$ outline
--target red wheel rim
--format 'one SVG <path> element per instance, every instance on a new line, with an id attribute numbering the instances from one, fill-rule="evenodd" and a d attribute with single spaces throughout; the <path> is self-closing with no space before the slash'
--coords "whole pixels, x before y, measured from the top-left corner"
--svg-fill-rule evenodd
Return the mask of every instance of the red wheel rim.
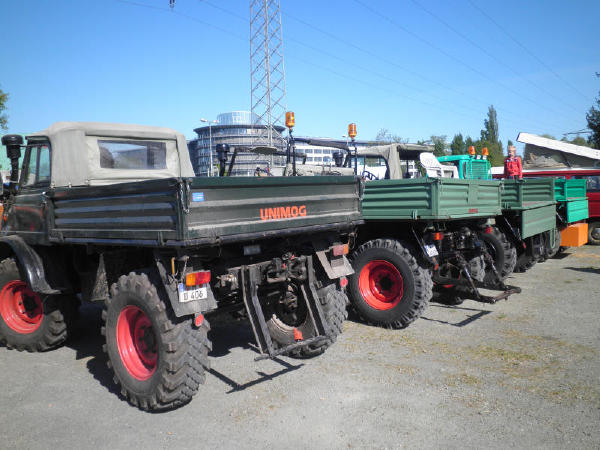
<path id="1" fill-rule="evenodd" d="M 39 328 L 43 320 L 43 304 L 38 294 L 32 291 L 25 282 L 18 280 L 14 280 L 6 284 L 0 293 L 0 315 L 9 328 L 21 334 L 27 334 L 32 333 Z"/>
<path id="2" fill-rule="evenodd" d="M 400 272 L 392 263 L 382 260 L 373 260 L 366 264 L 362 269 L 359 276 L 359 289 L 367 304 L 376 309 L 381 310 L 386 310 L 394 308 L 402 299 L 403 293 L 403 278 Z"/>
<path id="3" fill-rule="evenodd" d="M 135 306 L 127 306 L 120 313 L 117 321 L 116 336 L 117 345 L 122 362 L 125 367 L 132 377 L 142 381 L 150 378 L 156 370 L 158 357 L 156 337 L 152 328 L 152 324 L 147 315 L 139 308 Z"/>

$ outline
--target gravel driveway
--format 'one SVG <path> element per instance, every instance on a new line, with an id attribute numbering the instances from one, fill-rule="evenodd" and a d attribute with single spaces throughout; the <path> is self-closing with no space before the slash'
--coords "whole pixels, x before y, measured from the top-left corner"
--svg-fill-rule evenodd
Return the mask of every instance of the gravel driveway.
<path id="1" fill-rule="evenodd" d="M 171 412 L 155 414 L 141 412 L 117 397 L 101 348 L 99 308 L 83 308 L 80 335 L 58 350 L 41 354 L 20 353 L 0 347 L 0 435 L 2 448 L 235 448 L 269 447 L 307 448 L 401 448 L 405 447 L 482 448 L 600 448 L 600 247 L 585 246 L 538 265 L 526 273 L 512 275 L 507 282 L 522 287 L 523 292 L 495 305 L 482 305 L 470 300 L 455 308 L 432 302 L 422 318 L 404 330 L 385 330 L 349 320 L 340 339 L 325 355 L 311 360 L 280 359 L 254 362 L 251 330 L 232 321 L 213 321 L 211 371 L 196 397 L 189 405 Z"/>

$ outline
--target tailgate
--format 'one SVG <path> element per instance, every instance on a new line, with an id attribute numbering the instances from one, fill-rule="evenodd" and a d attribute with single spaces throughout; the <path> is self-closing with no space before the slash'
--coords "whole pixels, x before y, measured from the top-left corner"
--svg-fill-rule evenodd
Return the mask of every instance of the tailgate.
<path id="1" fill-rule="evenodd" d="M 330 228 L 334 226 L 348 228 L 360 219 L 359 180 L 352 176 L 324 176 L 320 177 L 237 177 L 205 178 L 199 177 L 188 179 L 190 188 L 188 194 L 189 212 L 186 216 L 186 226 L 184 233 L 186 240 L 221 238 L 226 238 L 231 236 L 252 234 L 256 238 L 269 235 L 280 230 L 290 231 L 304 227 L 319 227 Z"/>

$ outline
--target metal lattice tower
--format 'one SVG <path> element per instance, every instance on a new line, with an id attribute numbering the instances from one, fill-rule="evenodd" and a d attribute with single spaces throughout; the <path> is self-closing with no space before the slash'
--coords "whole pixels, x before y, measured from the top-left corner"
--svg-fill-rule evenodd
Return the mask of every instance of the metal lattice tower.
<path id="1" fill-rule="evenodd" d="M 251 110 L 254 125 L 266 125 L 265 129 L 261 129 L 256 136 L 255 145 L 263 145 L 283 147 L 283 139 L 280 133 L 276 130 L 274 126 L 284 126 L 286 105 L 285 74 L 280 5 L 278 0 L 250 0 L 250 54 L 251 76 Z"/>

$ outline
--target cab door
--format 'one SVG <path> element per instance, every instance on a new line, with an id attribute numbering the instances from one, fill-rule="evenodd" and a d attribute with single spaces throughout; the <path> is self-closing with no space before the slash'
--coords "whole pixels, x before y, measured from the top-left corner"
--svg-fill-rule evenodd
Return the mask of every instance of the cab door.
<path id="1" fill-rule="evenodd" d="M 7 222 L 4 228 L 8 232 L 12 231 L 19 234 L 28 244 L 43 244 L 48 242 L 47 233 L 47 225 L 48 205 L 46 193 L 50 186 L 51 161 L 50 154 L 50 146 L 48 142 L 41 142 L 28 145 L 24 156 L 17 193 L 7 212 Z"/>

